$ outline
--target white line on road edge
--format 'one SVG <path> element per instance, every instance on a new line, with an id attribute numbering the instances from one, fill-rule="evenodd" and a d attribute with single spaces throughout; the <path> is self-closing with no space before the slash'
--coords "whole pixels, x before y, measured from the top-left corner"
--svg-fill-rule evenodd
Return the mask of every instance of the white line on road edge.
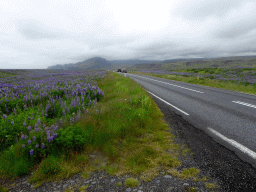
<path id="1" fill-rule="evenodd" d="M 185 89 L 196 92 L 201 93 L 205 93 L 200 91 L 199 91 L 187 88 L 172 84 L 160 81 L 148 78 L 139 76 L 139 77 L 152 80 L 155 81 L 163 83 L 177 87 Z M 133 75 L 136 76 L 138 75 Z"/>
<path id="2" fill-rule="evenodd" d="M 218 132 L 211 128 L 207 127 L 207 129 L 211 131 L 213 133 L 229 143 L 233 146 L 237 148 L 249 156 L 256 160 L 256 153 L 253 151 L 244 146 L 237 142 L 231 139 L 229 139 Z"/>
<path id="3" fill-rule="evenodd" d="M 185 112 L 171 104 L 157 96 L 152 93 L 148 91 L 146 92 L 148 92 L 162 101 L 171 106 L 178 110 L 186 115 L 190 115 L 189 114 Z"/>
<path id="4" fill-rule="evenodd" d="M 256 105 L 254 105 L 242 102 L 238 101 L 232 101 L 232 102 L 243 105 L 254 108 L 256 108 Z"/>

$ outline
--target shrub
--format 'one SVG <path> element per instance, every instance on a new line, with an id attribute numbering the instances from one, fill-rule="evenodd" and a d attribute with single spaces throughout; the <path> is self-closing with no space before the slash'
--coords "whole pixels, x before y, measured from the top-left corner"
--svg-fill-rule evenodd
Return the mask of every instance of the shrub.
<path id="1" fill-rule="evenodd" d="M 86 141 L 86 137 L 85 136 L 84 131 L 80 126 L 76 125 L 72 125 L 63 130 L 62 128 L 62 130 L 56 139 L 56 144 L 57 144 L 65 148 L 70 149 L 78 149 L 83 147 Z"/>

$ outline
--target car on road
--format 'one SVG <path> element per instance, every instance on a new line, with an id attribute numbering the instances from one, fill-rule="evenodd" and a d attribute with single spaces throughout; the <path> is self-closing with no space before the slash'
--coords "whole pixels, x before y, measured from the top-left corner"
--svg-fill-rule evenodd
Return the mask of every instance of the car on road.
<path id="1" fill-rule="evenodd" d="M 127 73 L 127 70 L 126 69 L 122 69 L 121 72 L 123 73 Z"/>

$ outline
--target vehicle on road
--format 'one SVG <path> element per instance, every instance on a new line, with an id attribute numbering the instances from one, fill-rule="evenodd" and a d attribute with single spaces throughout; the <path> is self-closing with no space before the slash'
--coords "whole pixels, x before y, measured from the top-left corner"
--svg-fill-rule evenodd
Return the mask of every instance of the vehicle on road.
<path id="1" fill-rule="evenodd" d="M 120 71 L 123 73 L 127 73 L 127 70 L 125 68 Z"/>

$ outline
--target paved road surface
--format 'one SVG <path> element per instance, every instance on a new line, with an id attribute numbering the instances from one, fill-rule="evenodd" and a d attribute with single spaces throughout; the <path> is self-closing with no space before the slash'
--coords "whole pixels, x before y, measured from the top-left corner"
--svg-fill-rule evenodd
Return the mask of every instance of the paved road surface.
<path id="1" fill-rule="evenodd" d="M 132 79 L 143 87 L 154 99 L 165 116 L 170 116 L 170 118 L 178 118 L 182 121 L 186 121 L 191 128 L 186 129 L 186 126 L 181 128 L 183 137 L 190 145 L 192 152 L 200 153 L 200 164 L 210 164 L 206 161 L 213 161 L 212 165 L 218 163 L 221 168 L 220 161 L 224 165 L 221 172 L 215 170 L 215 174 L 221 174 L 226 175 L 225 178 L 221 178 L 224 185 L 228 185 L 228 181 L 234 188 L 230 191 L 256 191 L 256 185 L 255 181 L 256 177 L 256 104 L 256 96 L 242 93 L 186 83 L 148 76 L 125 73 L 127 74 L 119 73 Z M 202 153 L 206 148 L 208 152 L 208 160 L 207 155 Z M 209 155 L 211 153 L 211 159 Z"/>

